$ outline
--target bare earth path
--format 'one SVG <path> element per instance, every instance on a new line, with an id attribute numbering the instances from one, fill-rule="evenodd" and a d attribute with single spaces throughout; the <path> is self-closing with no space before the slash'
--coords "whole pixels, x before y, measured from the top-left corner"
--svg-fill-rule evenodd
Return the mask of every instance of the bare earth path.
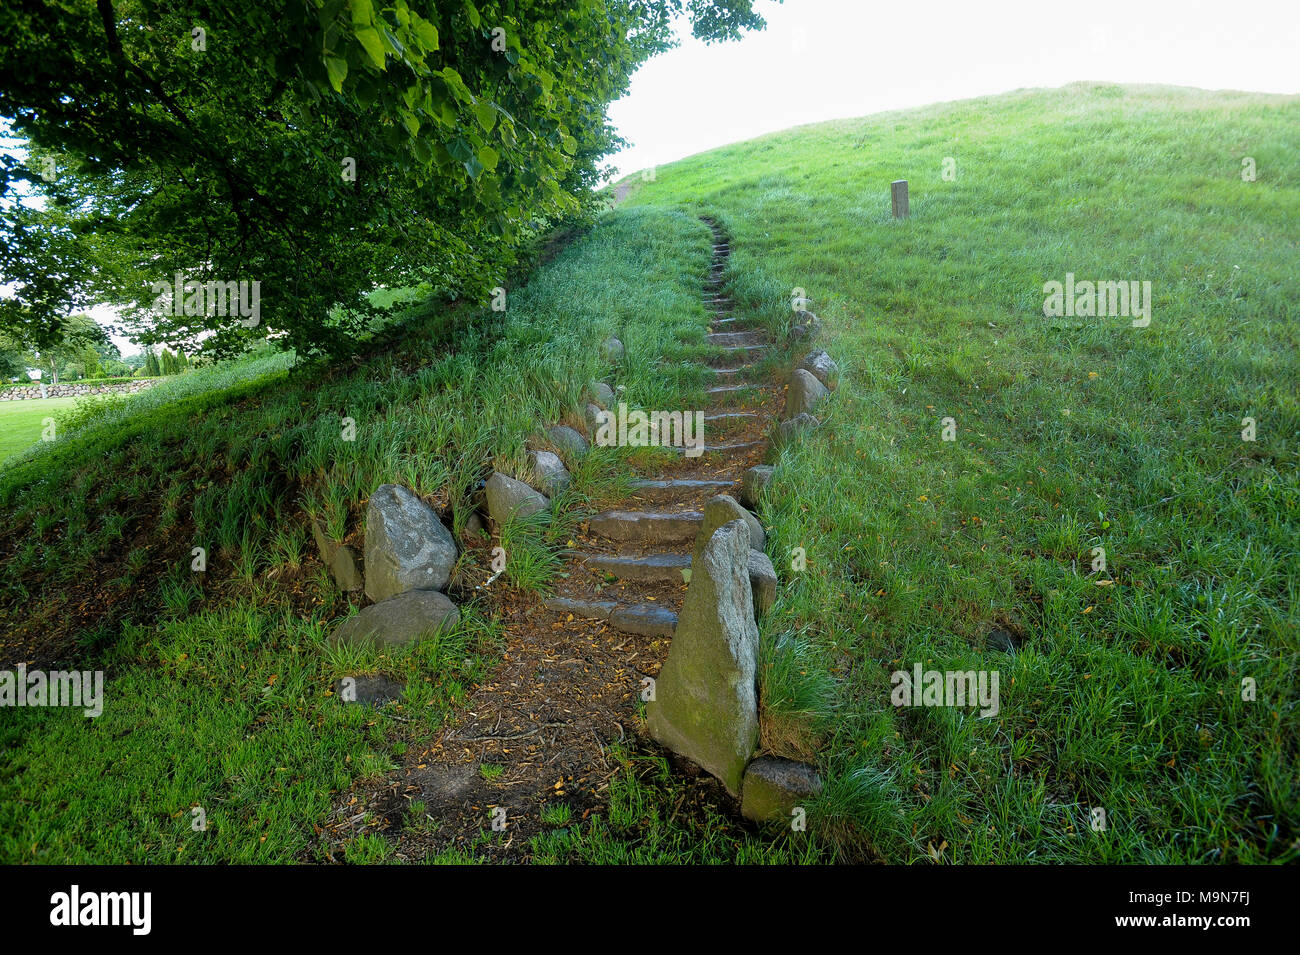
<path id="1" fill-rule="evenodd" d="M 447 727 L 433 745 L 412 748 L 398 772 L 378 784 L 353 788 L 322 835 L 337 859 L 340 844 L 364 832 L 380 831 L 397 840 L 398 857 L 412 862 L 449 849 L 469 850 L 495 861 L 526 861 L 528 839 L 546 828 L 539 815 L 547 803 L 565 803 L 577 821 L 604 807 L 610 779 L 620 770 L 610 746 L 653 748 L 653 742 L 636 739 L 642 678 L 657 676 L 668 650 L 686 584 L 685 575 L 704 503 L 718 493 L 739 497 L 741 474 L 764 458 L 767 431 L 780 408 L 781 388 L 758 380 L 757 366 L 768 347 L 767 335 L 734 314 L 731 300 L 721 291 L 730 246 L 718 225 L 706 219 L 714 233 L 713 257 L 703 294 L 712 321 L 708 341 L 721 350 L 710 363 L 714 380 L 705 412 L 705 452 L 697 457 L 661 451 L 655 460 L 668 462 L 639 480 L 632 499 L 619 509 L 592 516 L 575 540 L 552 599 L 521 601 L 507 616 L 505 657 L 490 679 L 474 691 L 460 721 Z M 705 776 L 700 781 L 717 800 L 727 799 L 721 787 Z M 408 815 L 413 800 L 425 804 L 422 825 Z M 479 767 L 501 767 L 490 780 Z M 493 814 L 506 828 L 494 833 Z"/>

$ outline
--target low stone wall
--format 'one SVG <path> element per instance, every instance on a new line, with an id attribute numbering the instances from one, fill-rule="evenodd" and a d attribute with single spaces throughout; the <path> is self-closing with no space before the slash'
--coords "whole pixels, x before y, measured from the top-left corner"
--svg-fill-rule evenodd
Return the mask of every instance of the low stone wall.
<path id="1" fill-rule="evenodd" d="M 47 385 L 45 398 L 113 394 L 129 394 L 139 392 L 157 383 L 160 379 L 145 379 L 143 380 L 110 384 L 87 384 L 77 383 L 53 385 Z M 43 397 L 39 385 L 26 386 L 0 389 L 0 401 L 39 399 Z"/>

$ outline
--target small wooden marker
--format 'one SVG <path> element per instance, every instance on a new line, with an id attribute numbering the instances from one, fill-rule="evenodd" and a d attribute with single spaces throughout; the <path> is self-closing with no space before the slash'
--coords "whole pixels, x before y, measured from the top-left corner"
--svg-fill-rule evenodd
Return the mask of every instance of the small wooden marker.
<path id="1" fill-rule="evenodd" d="M 909 214 L 908 180 L 896 180 L 891 183 L 891 194 L 893 218 L 907 218 Z"/>

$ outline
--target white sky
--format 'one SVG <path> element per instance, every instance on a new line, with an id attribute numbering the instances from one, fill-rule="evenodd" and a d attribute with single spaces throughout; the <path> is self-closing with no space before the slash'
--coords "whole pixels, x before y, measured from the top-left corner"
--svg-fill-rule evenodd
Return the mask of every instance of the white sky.
<path id="1" fill-rule="evenodd" d="M 875 0 L 756 0 L 769 26 L 736 42 L 707 46 L 687 37 L 680 47 L 647 62 L 633 78 L 630 94 L 610 107 L 610 119 L 632 146 L 611 160 L 622 175 L 790 126 L 1032 87 L 1053 87 L 1080 80 L 1160 84 L 1300 94 L 1300 0 L 916 0 L 888 3 Z"/>

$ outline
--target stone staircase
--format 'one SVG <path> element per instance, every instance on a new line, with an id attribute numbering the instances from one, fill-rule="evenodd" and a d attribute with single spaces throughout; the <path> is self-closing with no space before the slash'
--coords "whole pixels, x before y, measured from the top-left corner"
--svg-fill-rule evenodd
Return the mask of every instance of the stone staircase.
<path id="1" fill-rule="evenodd" d="M 741 497 L 741 476 L 747 468 L 760 463 L 766 448 L 765 434 L 774 411 L 776 396 L 761 389 L 757 371 L 764 356 L 772 347 L 767 333 L 734 313 L 733 301 L 722 290 L 730 247 L 717 224 L 709 221 L 715 237 L 704 302 L 712 320 L 706 341 L 713 348 L 707 360 L 715 383 L 706 389 L 704 452 L 689 456 L 684 448 L 673 448 L 675 460 L 634 481 L 632 497 L 623 507 L 593 516 L 583 527 L 572 557 L 582 571 L 560 581 L 546 608 L 604 622 L 613 629 L 645 636 L 672 636 L 690 572 L 692 547 L 703 521 L 703 504 L 718 494 Z"/>

